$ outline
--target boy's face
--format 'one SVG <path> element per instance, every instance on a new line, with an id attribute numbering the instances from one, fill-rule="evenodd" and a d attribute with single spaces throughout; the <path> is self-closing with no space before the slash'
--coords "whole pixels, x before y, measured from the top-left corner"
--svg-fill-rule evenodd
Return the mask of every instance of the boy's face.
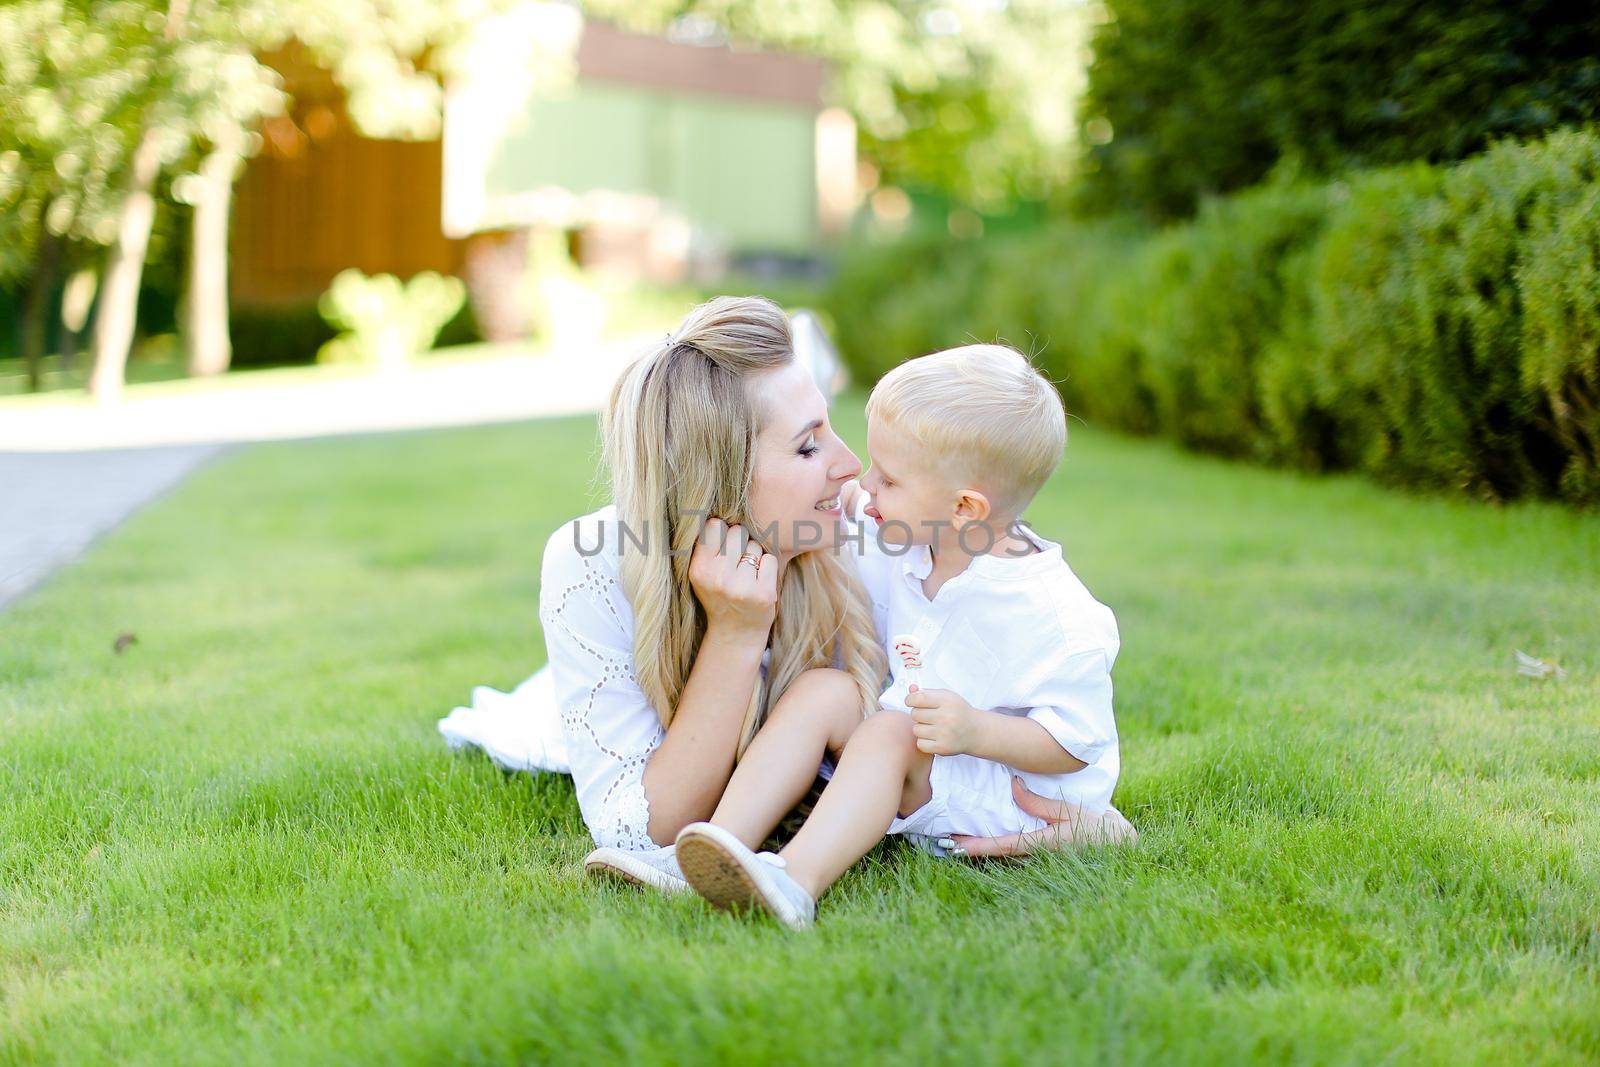
<path id="1" fill-rule="evenodd" d="M 874 416 L 869 419 L 867 434 L 870 469 L 860 477 L 860 485 L 872 498 L 866 512 L 881 523 L 881 538 L 886 544 L 915 545 L 934 544 L 939 523 L 948 528 L 957 523 L 956 511 L 962 488 L 951 480 L 952 476 L 941 476 L 931 459 L 915 441 L 892 424 Z"/>

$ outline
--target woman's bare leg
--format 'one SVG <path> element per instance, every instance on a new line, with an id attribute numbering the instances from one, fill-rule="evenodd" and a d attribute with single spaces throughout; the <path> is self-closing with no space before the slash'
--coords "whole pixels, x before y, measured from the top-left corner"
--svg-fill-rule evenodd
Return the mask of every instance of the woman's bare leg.
<path id="1" fill-rule="evenodd" d="M 729 831 L 750 848 L 757 849 L 814 784 L 823 754 L 842 751 L 853 730 L 861 724 L 860 693 L 850 676 L 834 669 L 814 669 L 801 674 L 779 699 L 736 768 L 710 821 Z"/>
<path id="2" fill-rule="evenodd" d="M 788 874 L 816 900 L 850 867 L 881 840 L 897 813 L 909 814 L 932 799 L 929 775 L 933 757 L 917 750 L 910 716 L 898 711 L 879 711 L 860 725 L 851 737 L 838 768 L 813 811 L 795 838 L 781 852 Z"/>

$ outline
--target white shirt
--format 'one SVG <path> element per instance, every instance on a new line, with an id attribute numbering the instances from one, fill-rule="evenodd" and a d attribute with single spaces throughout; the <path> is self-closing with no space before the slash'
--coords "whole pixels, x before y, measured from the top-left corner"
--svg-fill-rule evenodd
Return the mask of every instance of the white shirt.
<path id="1" fill-rule="evenodd" d="M 1021 774 L 1031 790 L 1045 796 L 1073 794 L 1098 810 L 1108 807 L 1121 765 L 1112 705 L 1111 670 L 1120 646 L 1114 614 L 1093 597 L 1065 562 L 1060 545 L 1020 528 L 1038 551 L 1026 556 L 976 555 L 965 570 L 945 582 L 931 601 L 921 585 L 934 564 L 929 547 L 880 544 L 877 524 L 861 510 L 866 502 L 864 494 L 855 516 L 862 546 L 860 573 L 873 601 L 880 634 L 887 641 L 904 634 L 915 637 L 923 654 L 918 687 L 951 689 L 977 709 L 1026 716 L 1041 724 L 1066 751 L 1089 766 L 1067 775 Z M 905 711 L 910 679 L 898 656 L 890 652 L 891 684 L 880 699 L 884 708 Z"/>

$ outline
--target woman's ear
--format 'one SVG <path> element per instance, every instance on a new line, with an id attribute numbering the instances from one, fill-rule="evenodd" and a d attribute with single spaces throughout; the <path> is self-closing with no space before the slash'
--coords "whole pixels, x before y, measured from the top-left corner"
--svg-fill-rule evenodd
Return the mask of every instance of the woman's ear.
<path id="1" fill-rule="evenodd" d="M 976 489 L 965 488 L 958 491 L 955 515 L 958 522 L 979 522 L 986 521 L 991 513 L 990 503 L 985 495 Z"/>

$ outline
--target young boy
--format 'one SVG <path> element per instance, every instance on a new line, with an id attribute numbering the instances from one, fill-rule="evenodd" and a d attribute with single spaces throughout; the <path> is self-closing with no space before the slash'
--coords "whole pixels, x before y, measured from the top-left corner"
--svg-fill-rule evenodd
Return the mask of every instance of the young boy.
<path id="1" fill-rule="evenodd" d="M 1074 816 L 1058 826 L 1059 840 L 1115 840 L 1132 832 L 1110 803 L 1119 765 L 1109 674 L 1120 643 L 1112 612 L 1094 600 L 1063 560 L 1059 546 L 1035 535 L 1018 520 L 1058 463 L 1065 444 L 1065 416 L 1058 393 L 1018 352 L 1000 345 L 973 345 L 911 360 L 883 377 L 867 403 L 870 470 L 861 481 L 872 502 L 855 506 L 866 542 L 861 572 L 890 636 L 912 647 L 909 657 L 892 656 L 892 682 L 875 713 L 851 732 L 831 781 L 797 835 L 778 854 L 754 852 L 718 818 L 763 788 L 757 764 L 740 763 L 712 822 L 690 824 L 677 838 L 676 859 L 691 886 L 714 905 L 765 909 L 793 928 L 810 925 L 818 897 L 888 832 L 909 835 L 934 852 L 947 852 L 961 835 L 986 837 L 1042 830 L 1050 824 L 1021 810 L 1012 796 L 1013 773 L 1037 794 L 1060 799 Z M 799 765 L 815 766 L 822 751 L 786 752 Z"/>

